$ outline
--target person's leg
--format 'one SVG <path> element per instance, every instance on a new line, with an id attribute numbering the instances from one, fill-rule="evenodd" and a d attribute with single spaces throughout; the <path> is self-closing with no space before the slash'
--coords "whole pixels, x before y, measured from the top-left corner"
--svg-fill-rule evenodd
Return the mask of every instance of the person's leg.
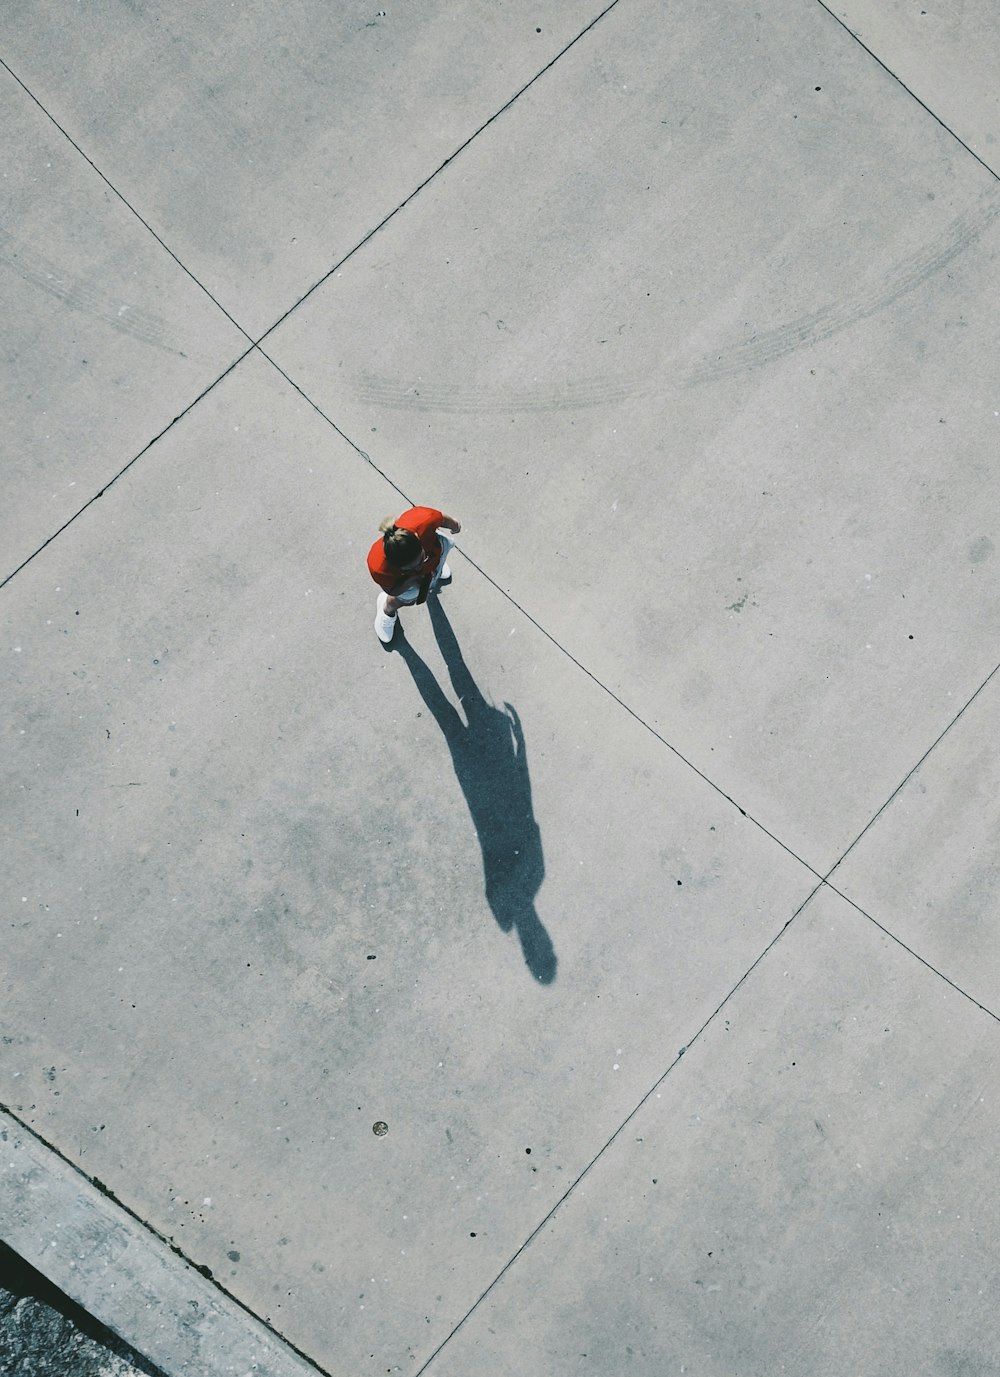
<path id="1" fill-rule="evenodd" d="M 437 532 L 442 549 L 442 553 L 436 570 L 432 578 L 429 591 L 435 592 L 441 582 L 449 582 L 451 578 L 451 571 L 447 563 L 449 553 L 454 547 L 455 542 L 450 533 L 440 528 Z"/>
<path id="2" fill-rule="evenodd" d="M 419 595 L 419 580 L 415 580 L 411 585 L 404 588 L 396 595 L 381 592 L 377 598 L 375 622 L 374 626 L 379 639 L 386 644 L 392 641 L 397 622 L 397 612 L 400 607 L 412 604 Z"/>
<path id="3" fill-rule="evenodd" d="M 393 638 L 398 620 L 396 614 L 399 600 L 382 591 L 377 598 L 374 626 L 377 635 L 384 644 L 388 644 Z"/>

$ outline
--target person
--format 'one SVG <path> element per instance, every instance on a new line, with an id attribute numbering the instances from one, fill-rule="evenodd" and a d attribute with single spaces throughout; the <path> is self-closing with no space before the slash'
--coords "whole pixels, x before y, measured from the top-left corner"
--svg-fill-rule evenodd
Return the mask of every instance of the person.
<path id="1" fill-rule="evenodd" d="M 461 531 L 461 523 L 437 509 L 426 507 L 411 507 L 394 521 L 388 518 L 379 525 L 381 537 L 372 544 L 367 561 L 371 577 L 381 589 L 376 603 L 375 632 L 384 644 L 390 643 L 396 630 L 398 607 L 425 603 L 428 593 L 452 579 L 447 557 L 454 543 L 450 537 Z"/>

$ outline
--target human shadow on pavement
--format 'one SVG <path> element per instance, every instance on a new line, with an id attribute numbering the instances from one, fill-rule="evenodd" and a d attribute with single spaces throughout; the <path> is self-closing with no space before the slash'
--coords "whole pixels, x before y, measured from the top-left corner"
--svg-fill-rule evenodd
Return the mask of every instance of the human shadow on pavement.
<path id="1" fill-rule="evenodd" d="M 507 933 L 516 928 L 528 970 L 539 983 L 550 984 L 556 978 L 557 958 L 550 938 L 535 909 L 535 899 L 545 874 L 541 836 L 534 814 L 524 738 L 518 713 L 508 702 L 499 709 L 486 701 L 469 672 L 449 620 L 437 597 L 432 596 L 427 604 L 432 626 L 456 695 L 464 710 L 465 720 L 447 698 L 431 671 L 397 627 L 393 648 L 404 658 L 423 700 L 443 732 L 480 843 L 487 901 L 500 928 Z"/>

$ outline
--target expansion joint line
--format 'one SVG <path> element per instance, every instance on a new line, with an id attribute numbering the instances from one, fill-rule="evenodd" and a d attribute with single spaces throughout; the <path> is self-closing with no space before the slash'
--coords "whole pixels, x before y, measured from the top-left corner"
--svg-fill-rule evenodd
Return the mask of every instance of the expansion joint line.
<path id="1" fill-rule="evenodd" d="M 620 0 L 611 1 L 553 57 L 470 135 L 457 146 L 452 153 L 331 268 L 256 340 L 258 346 L 316 291 L 421 193 L 475 141 L 520 100 L 522 96 L 545 76 L 569 51 L 587 35 L 619 4 Z"/>
<path id="2" fill-rule="evenodd" d="M 63 137 L 113 194 L 182 271 L 245 338 L 249 344 L 253 342 L 251 337 L 204 284 L 186 265 L 125 196 L 111 181 L 19 76 L 0 57 L 0 68 L 6 71 Z"/>
<path id="3" fill-rule="evenodd" d="M 861 905 L 838 889 L 835 885 L 829 884 L 827 887 L 845 901 L 870 923 L 931 973 L 950 987 L 959 995 L 1000 1025 L 1000 1013 L 985 1005 L 952 979 L 864 909 Z"/>
<path id="4" fill-rule="evenodd" d="M 996 180 L 1000 182 L 1000 173 L 971 148 L 967 142 L 910 87 L 861 38 L 844 19 L 833 11 L 825 0 L 815 0 L 816 4 L 847 33 L 856 44 L 894 81 L 973 159 Z"/>
<path id="5" fill-rule="evenodd" d="M 563 655 L 625 712 L 729 804 L 812 875 L 819 882 L 805 902 L 781 930 L 780 937 L 821 888 L 828 888 L 923 965 L 976 1007 L 1000 1022 L 1000 1015 L 978 1000 L 871 915 L 859 904 L 830 881 L 832 876 L 945 738 L 1000 671 L 1000 664 L 995 665 L 825 874 L 819 871 L 744 808 L 718 784 L 700 769 L 565 647 L 483 569 L 460 551 L 471 565 L 529 622 Z M 748 970 L 723 1004 L 749 974 Z M 402 491 L 393 483 L 396 492 Z"/>
<path id="6" fill-rule="evenodd" d="M 983 681 L 826 874 L 824 877 L 740 807 L 739 812 L 803 865 L 818 881 L 804 900 L 725 995 L 718 1005 L 684 1046 L 680 1047 L 668 1066 L 579 1173 L 453 1328 L 437 1346 L 413 1377 L 420 1377 L 428 1371 L 435 1359 L 497 1286 L 506 1274 L 539 1235 L 616 1140 L 665 1082 L 684 1056 L 714 1022 L 753 973 L 764 961 L 821 890 L 829 889 L 928 970 L 986 1015 L 1000 1023 L 1000 1015 L 976 999 L 830 882 L 832 875 L 1000 670 L 999 663 Z M 597 686 L 727 801 L 738 807 L 734 800 L 686 758 L 578 660 L 474 562 L 465 556 L 469 563 L 563 654 Z M 391 485 L 408 501 L 396 484 Z"/>
<path id="7" fill-rule="evenodd" d="M 923 965 L 978 1008 L 1000 1022 L 1000 1017 L 908 945 L 831 882 L 831 877 L 907 784 L 1000 670 L 1000 664 L 995 666 L 903 778 L 827 872 L 823 874 L 768 828 L 687 757 L 585 665 L 484 569 L 459 548 L 458 553 L 529 623 L 602 692 L 716 793 L 814 877 L 819 882 L 806 903 L 823 887 L 827 887 Z M 261 350 L 262 355 L 317 414 L 406 502 L 412 505 L 413 499 L 354 441 L 319 406 L 268 354 Z"/>
<path id="8" fill-rule="evenodd" d="M 0 57 L 0 65 L 102 181 L 186 275 L 207 297 L 248 342 L 248 348 L 165 427 L 155 436 L 92 497 L 0 582 L 0 591 L 75 521 L 163 437 L 174 424 L 185 416 L 311 296 L 407 206 L 482 134 L 506 112 L 619 4 L 619 0 L 611 1 L 547 63 L 469 136 L 461 142 L 449 156 L 281 315 L 255 340 L 164 241 L 7 63 Z"/>
<path id="9" fill-rule="evenodd" d="M 496 1287 L 513 1265 L 538 1236 L 580 1184 L 664 1083 L 693 1045 L 717 1018 L 732 998 L 753 972 L 766 958 L 801 912 L 808 906 L 814 896 L 823 886 L 821 881 L 812 891 L 723 998 L 686 1045 L 680 1047 L 667 1068 L 652 1085 L 579 1173 L 451 1331 L 439 1344 L 413 1376 L 420 1377 L 426 1373 L 438 1355 Z"/>
<path id="10" fill-rule="evenodd" d="M 732 987 L 711 1014 L 604 1143 L 492 1281 L 414 1375 L 420 1377 L 491 1292 L 668 1077 L 692 1045 L 697 1042 L 822 888 L 829 888 L 921 964 L 998 1023 L 1000 1017 L 932 965 L 831 882 L 833 874 L 999 670 L 997 665 L 824 876 L 741 806 L 587 668 L 466 554 L 465 559 L 575 666 L 661 744 L 819 881 L 812 891 Z M 398 486 L 259 346 L 336 272 L 384 228 L 620 2 L 614 0 L 469 137 L 261 334 L 255 341 L 108 178 L 2 58 L 0 65 L 158 244 L 249 343 L 246 349 L 29 557 L 0 582 L 0 590 L 100 497 L 256 349 L 287 382 L 404 500 L 410 500 Z M 12 1119 L 194 1269 L 207 1278 L 225 1296 L 271 1332 L 324 1377 L 326 1371 L 265 1320 L 242 1303 L 206 1269 L 193 1262 L 173 1243 L 116 1197 L 102 1182 L 90 1177 L 27 1124 L 10 1106 L 0 1106 Z M 997 181 L 1000 176 L 821 0 L 815 2 L 977 162 Z"/>
<path id="11" fill-rule="evenodd" d="M 29 564 L 35 559 L 113 486 L 179 422 L 183 419 L 257 347 L 251 342 L 247 348 L 164 427 L 72 515 L 6 576 L 0 580 L 0 591 L 4 588 Z"/>

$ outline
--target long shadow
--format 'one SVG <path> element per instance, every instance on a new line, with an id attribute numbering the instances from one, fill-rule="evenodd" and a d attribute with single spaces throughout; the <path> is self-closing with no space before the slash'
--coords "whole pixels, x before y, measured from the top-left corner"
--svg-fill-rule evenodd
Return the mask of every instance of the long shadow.
<path id="1" fill-rule="evenodd" d="M 406 640 L 400 625 L 393 644 L 408 666 L 419 692 L 442 731 L 481 846 L 486 898 L 502 931 L 517 931 L 527 967 L 536 980 L 547 985 L 556 978 L 557 958 L 550 938 L 535 909 L 535 899 L 545 874 L 541 835 L 534 817 L 524 738 L 519 717 L 509 702 L 498 709 L 486 701 L 468 670 L 452 628 L 438 597 L 430 598 L 427 605 L 434 632 L 454 689 L 465 713 L 465 720 L 448 700 L 426 663 Z"/>

